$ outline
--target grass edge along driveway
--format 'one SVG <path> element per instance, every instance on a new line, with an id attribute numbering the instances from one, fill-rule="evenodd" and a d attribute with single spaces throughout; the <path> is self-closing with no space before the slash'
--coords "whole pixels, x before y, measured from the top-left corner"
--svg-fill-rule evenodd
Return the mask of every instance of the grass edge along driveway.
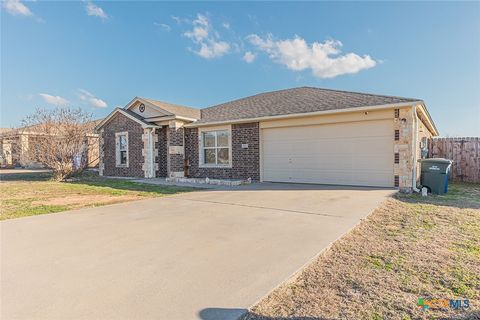
<path id="1" fill-rule="evenodd" d="M 294 319 L 311 320 L 334 319 L 396 319 L 400 320 L 417 319 L 480 319 L 480 185 L 452 183 L 448 195 L 423 197 L 416 194 L 411 195 L 399 194 L 385 202 L 348 234 L 343 237 L 305 268 L 250 309 L 242 320 L 273 320 Z M 417 304 L 434 299 L 469 300 L 469 308 L 431 308 L 427 310 Z"/>
<path id="2" fill-rule="evenodd" d="M 6 172 L 0 171 L 0 220 L 59 212 L 87 207 L 92 207 L 156 197 L 161 197 L 195 190 L 194 188 L 154 185 L 138 183 L 124 179 L 103 178 L 90 173 L 86 173 L 70 182 L 59 182 L 50 180 L 51 173 L 43 171 L 23 173 L 19 170 L 10 170 Z"/>

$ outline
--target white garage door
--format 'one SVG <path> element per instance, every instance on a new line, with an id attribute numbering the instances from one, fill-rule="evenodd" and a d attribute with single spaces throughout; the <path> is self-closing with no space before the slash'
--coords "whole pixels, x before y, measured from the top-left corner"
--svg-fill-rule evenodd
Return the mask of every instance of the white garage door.
<path id="1" fill-rule="evenodd" d="M 329 184 L 390 187 L 394 186 L 393 169 L 394 162 L 393 145 L 393 120 L 377 120 L 375 121 L 368 121 L 293 127 L 262 129 L 262 169 L 264 181 L 279 182 L 314 183 Z"/>

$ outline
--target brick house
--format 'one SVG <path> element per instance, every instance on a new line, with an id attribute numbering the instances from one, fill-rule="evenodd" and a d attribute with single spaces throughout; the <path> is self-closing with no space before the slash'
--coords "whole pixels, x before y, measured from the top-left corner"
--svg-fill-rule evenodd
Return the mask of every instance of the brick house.
<path id="1" fill-rule="evenodd" d="M 36 130 L 34 126 L 24 127 L 16 129 L 8 129 L 0 128 L 0 168 L 7 168 L 19 167 L 28 168 L 44 168 L 43 164 L 36 158 L 32 158 L 32 154 L 29 152 L 29 148 L 35 147 L 37 137 L 42 134 L 41 131 Z M 88 141 L 86 144 L 88 146 L 85 152 L 87 167 L 94 168 L 98 166 L 99 160 L 99 152 L 98 135 L 93 130 L 100 121 L 99 120 L 95 120 L 88 124 L 92 131 L 87 137 Z"/>
<path id="2" fill-rule="evenodd" d="M 422 100 L 306 87 L 302 87 L 259 94 L 203 109 L 198 109 L 137 97 L 124 107 L 115 109 L 97 127 L 100 137 L 100 174 L 107 176 L 146 177 L 179 177 L 233 179 L 248 179 L 260 181 L 394 187 L 411 192 L 418 180 L 418 160 L 428 138 L 439 134 Z"/>

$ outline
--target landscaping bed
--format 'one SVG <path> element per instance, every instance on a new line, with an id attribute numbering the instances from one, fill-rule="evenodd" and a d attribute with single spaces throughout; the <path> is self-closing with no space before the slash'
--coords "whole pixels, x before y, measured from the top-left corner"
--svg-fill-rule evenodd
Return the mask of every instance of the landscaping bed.
<path id="1" fill-rule="evenodd" d="M 257 304 L 244 316 L 242 320 L 322 319 L 480 319 L 480 185 L 453 183 L 447 195 L 423 198 L 417 194 L 411 195 L 399 194 L 388 200 L 363 221 L 356 228 L 336 242 L 304 269 Z M 430 303 L 437 303 L 438 307 L 425 308 Z"/>
<path id="2" fill-rule="evenodd" d="M 144 184 L 122 179 L 103 178 L 92 172 L 87 172 L 82 175 L 67 182 L 50 181 L 51 173 L 47 171 L 17 170 L 1 170 L 0 175 L 0 220 L 22 217 L 26 216 L 58 212 L 86 207 L 91 207 L 155 197 L 157 197 L 195 190 L 191 188 Z"/>

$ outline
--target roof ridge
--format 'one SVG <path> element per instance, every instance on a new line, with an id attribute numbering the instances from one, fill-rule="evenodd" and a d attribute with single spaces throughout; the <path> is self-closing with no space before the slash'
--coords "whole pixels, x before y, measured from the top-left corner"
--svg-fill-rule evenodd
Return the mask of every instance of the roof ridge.
<path id="1" fill-rule="evenodd" d="M 143 97 L 138 96 L 137 98 L 143 99 L 152 102 L 152 101 L 155 102 L 162 104 L 164 104 L 172 106 L 181 107 L 191 109 L 200 110 L 197 108 L 188 106 L 172 103 L 159 100 Z"/>
<path id="2" fill-rule="evenodd" d="M 239 98 L 200 109 L 201 111 L 221 106 L 228 103 L 232 103 L 240 100 L 253 98 L 259 96 L 278 93 L 284 91 L 296 90 L 301 89 L 308 89 L 321 90 L 335 92 L 353 94 L 358 94 L 367 96 L 378 97 L 391 98 L 402 99 L 406 99 L 414 101 L 424 101 L 421 99 L 404 97 L 388 95 L 381 95 L 372 93 L 368 93 L 355 91 L 340 90 L 327 88 L 323 88 L 310 86 L 300 86 L 302 87 L 297 87 L 281 89 L 270 91 L 257 93 L 246 97 Z"/>
<path id="3" fill-rule="evenodd" d="M 390 95 L 376 94 L 369 92 L 352 91 L 335 89 L 307 86 L 304 86 L 300 87 L 296 87 L 291 89 L 302 88 L 304 88 L 322 90 L 337 92 L 346 93 L 360 94 L 364 95 L 380 97 L 393 98 L 414 100 L 423 101 L 422 99 L 406 97 L 403 97 Z"/>

